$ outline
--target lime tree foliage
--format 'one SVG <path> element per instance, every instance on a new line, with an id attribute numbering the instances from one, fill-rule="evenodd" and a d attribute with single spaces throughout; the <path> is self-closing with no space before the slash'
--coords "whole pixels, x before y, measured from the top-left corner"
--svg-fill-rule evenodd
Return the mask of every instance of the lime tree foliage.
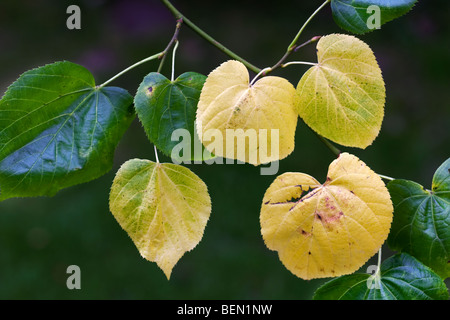
<path id="1" fill-rule="evenodd" d="M 262 237 L 268 249 L 276 251 L 285 268 L 301 279 L 334 278 L 316 290 L 313 299 L 448 299 L 448 290 L 443 281 L 450 276 L 450 158 L 437 168 L 429 190 L 412 181 L 381 176 L 354 155 L 339 150 L 334 144 L 364 149 L 370 146 L 379 134 L 384 116 L 386 93 L 382 72 L 369 45 L 352 34 L 333 34 L 317 36 L 299 45 L 302 31 L 323 7 L 330 5 L 333 18 L 346 33 L 361 34 L 372 31 L 367 20 L 378 18 L 378 27 L 407 13 L 415 4 L 415 0 L 326 0 L 305 22 L 278 63 L 270 67 L 259 68 L 222 46 L 188 19 L 167 0 L 161 1 L 176 18 L 175 33 L 164 50 L 130 66 L 102 84 L 97 85 L 92 74 L 85 67 L 66 61 L 60 61 L 24 72 L 7 90 L 0 101 L 0 200 L 16 197 L 52 196 L 61 189 L 96 179 L 111 170 L 115 148 L 136 115 L 155 149 L 156 162 L 145 159 L 129 159 L 117 172 L 110 191 L 109 210 L 145 259 L 155 262 L 169 279 L 174 267 L 186 252 L 192 250 L 201 240 L 212 210 L 211 197 L 205 184 L 194 172 L 183 166 L 179 160 L 205 161 L 219 157 L 236 159 L 256 166 L 280 160 L 290 155 L 296 146 L 294 139 L 298 118 L 308 125 L 336 156 L 329 166 L 326 181 L 320 181 L 304 172 L 287 172 L 275 177 L 261 200 L 260 223 Z M 231 57 L 206 76 L 195 72 L 187 72 L 174 79 L 175 59 L 179 29 L 186 25 Z M 145 76 L 134 97 L 124 89 L 108 85 L 130 70 L 150 60 L 159 60 L 159 68 Z M 293 83 L 271 73 L 294 64 L 307 64 L 311 67 Z M 293 52 L 310 43 L 317 45 L 317 56 L 310 62 L 288 60 Z M 181 153 L 172 151 L 178 147 L 171 137 L 180 128 L 192 138 Z M 225 150 L 228 128 L 245 142 L 243 150 Z M 258 132 L 263 130 L 279 132 L 275 148 L 270 134 L 259 136 L 255 145 L 244 139 L 249 129 Z M 373 274 L 357 272 L 377 252 L 379 263 Z M 170 52 L 172 57 L 172 77 L 162 75 L 159 71 Z M 385 243 L 397 253 L 381 262 L 381 247 Z M 159 163 L 156 150 L 173 158 L 178 163 Z M 211 131 L 221 133 L 213 139 L 204 138 Z M 386 186 L 383 179 L 391 180 Z M 252 79 L 249 71 L 256 74 Z"/>

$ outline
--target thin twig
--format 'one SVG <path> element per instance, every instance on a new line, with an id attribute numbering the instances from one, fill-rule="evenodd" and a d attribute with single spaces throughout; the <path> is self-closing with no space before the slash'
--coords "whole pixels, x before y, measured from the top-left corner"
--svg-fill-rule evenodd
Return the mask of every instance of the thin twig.
<path id="1" fill-rule="evenodd" d="M 97 88 L 101 88 L 118 78 L 129 71 L 140 65 L 144 63 L 152 60 L 159 59 L 161 60 L 158 70 L 158 72 L 161 70 L 165 57 L 172 46 L 177 39 L 180 27 L 181 27 L 182 21 L 180 18 L 177 22 L 176 28 L 174 33 L 170 41 L 164 50 L 151 56 L 141 60 L 123 70 L 112 77 L 97 87 Z"/>
<path id="2" fill-rule="evenodd" d="M 283 67 L 288 64 L 284 64 L 284 61 L 293 53 L 291 52 L 295 52 L 301 48 L 311 43 L 318 41 L 321 37 L 322 36 L 315 36 L 302 44 L 287 50 L 286 52 L 278 62 L 266 72 L 263 74 L 266 75 L 279 67 Z"/>
<path id="3" fill-rule="evenodd" d="M 184 23 L 200 36 L 220 50 L 232 58 L 241 62 L 248 68 L 256 73 L 260 73 L 261 69 L 255 66 L 232 51 L 227 48 L 209 35 L 197 26 L 191 21 L 187 18 L 167 0 L 160 0 L 172 13 L 177 19 L 182 19 Z"/>
<path id="4" fill-rule="evenodd" d="M 291 53 L 296 51 L 302 47 L 313 42 L 319 41 L 320 37 L 321 36 L 316 36 L 314 37 L 302 44 L 297 46 L 297 42 L 299 39 L 303 31 L 309 23 L 321 9 L 327 5 L 331 0 L 326 0 L 321 6 L 317 8 L 311 16 L 307 19 L 298 32 L 288 47 L 285 53 L 282 57 L 266 74 L 273 71 L 274 70 L 281 66 L 284 62 L 291 54 Z"/>
<path id="5" fill-rule="evenodd" d="M 316 36 L 314 37 L 309 40 L 305 42 L 300 45 L 296 46 L 293 50 L 295 52 L 296 52 L 301 48 L 311 43 L 316 42 L 323 36 Z"/>
<path id="6" fill-rule="evenodd" d="M 184 19 L 181 18 L 177 19 L 177 23 L 176 26 L 175 31 L 171 39 L 164 50 L 159 57 L 159 59 L 161 59 L 165 56 L 172 46 L 178 39 L 178 37 L 179 31 L 183 22 L 183 20 Z"/>
<path id="7" fill-rule="evenodd" d="M 316 135 L 326 146 L 329 150 L 335 154 L 335 156 L 339 156 L 341 152 L 337 147 L 336 147 L 329 141 L 325 138 L 320 135 L 314 131 L 313 131 Z"/>
<path id="8" fill-rule="evenodd" d="M 303 31 L 309 23 L 320 10 L 326 5 L 332 1 L 330 0 L 326 0 L 306 21 L 300 29 L 295 37 L 291 43 L 288 48 L 288 51 L 294 49 L 299 38 Z"/>

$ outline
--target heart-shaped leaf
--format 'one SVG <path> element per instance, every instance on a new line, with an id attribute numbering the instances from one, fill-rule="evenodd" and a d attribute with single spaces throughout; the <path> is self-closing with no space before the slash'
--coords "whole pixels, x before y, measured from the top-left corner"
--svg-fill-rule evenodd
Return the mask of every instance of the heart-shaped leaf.
<path id="1" fill-rule="evenodd" d="M 124 163 L 116 174 L 110 193 L 110 209 L 119 224 L 129 235 L 143 257 L 148 260 L 156 262 L 163 271 L 168 279 L 174 266 L 185 252 L 192 250 L 203 237 L 203 233 L 211 211 L 211 203 L 207 188 L 203 181 L 190 170 L 182 166 L 168 163 L 160 164 L 147 160 L 133 159 Z"/>
<path id="2" fill-rule="evenodd" d="M 294 102 L 295 96 L 295 88 L 286 80 L 279 77 L 267 76 L 260 79 L 253 84 L 249 85 L 249 74 L 246 68 L 241 62 L 230 60 L 222 64 L 209 74 L 201 93 L 197 111 L 197 130 L 202 142 L 208 150 L 218 156 L 238 160 L 256 165 L 282 159 L 291 153 L 294 148 L 294 141 L 298 115 L 296 114 Z"/>
<path id="3" fill-rule="evenodd" d="M 358 34 L 366 33 L 379 28 L 384 24 L 405 14 L 412 9 L 417 0 L 341 0 L 331 0 L 331 8 L 335 22 L 342 28 L 348 31 Z"/>
<path id="4" fill-rule="evenodd" d="M 146 76 L 140 85 L 134 100 L 136 112 L 145 130 L 150 141 L 155 144 L 157 148 L 167 155 L 172 157 L 175 161 L 203 160 L 211 158 L 211 155 L 204 157 L 202 156 L 208 152 L 203 152 L 203 147 L 197 135 L 194 125 L 198 101 L 206 76 L 193 72 L 185 72 L 172 82 L 160 73 L 152 72 Z M 181 157 L 174 149 L 176 147 L 184 152 Z M 180 129 L 180 134 L 173 133 L 176 129 Z"/>
<path id="5" fill-rule="evenodd" d="M 65 61 L 51 64 L 25 72 L 10 86 L 0 102 L 0 185 L 1 191 L 0 200 L 15 197 L 53 195 L 60 189 L 92 180 L 111 170 L 115 147 L 135 116 L 131 107 L 132 98 L 125 89 L 113 87 L 96 87 L 92 74 L 86 68 L 70 62 Z"/>
<path id="6" fill-rule="evenodd" d="M 342 145 L 353 147 L 365 148 L 370 145 L 379 133 L 384 115 L 385 89 L 381 71 L 371 49 L 362 41 L 352 36 L 339 34 L 333 34 L 321 38 L 317 45 L 318 64 L 310 68 L 302 77 L 296 89 L 299 95 L 298 104 L 298 113 L 307 125 L 322 136 Z"/>
<path id="7" fill-rule="evenodd" d="M 421 263 L 413 257 L 405 253 L 401 253 L 393 256 L 387 259 L 381 264 L 380 273 L 374 276 L 359 273 L 340 277 L 327 282 L 316 291 L 313 298 L 316 300 L 445 300 L 449 298 L 447 287 L 440 277 L 429 268 Z"/>
<path id="8" fill-rule="evenodd" d="M 346 152 L 330 164 L 326 182 L 322 185 L 311 176 L 301 173 L 285 173 L 276 178 L 264 195 L 260 218 L 262 235 L 267 247 L 278 252 L 280 260 L 294 274 L 303 279 L 307 279 L 337 276 L 354 272 L 376 253 L 388 236 L 393 210 L 388 191 L 380 178 L 358 158 Z"/>
<path id="9" fill-rule="evenodd" d="M 431 191 L 426 190 L 420 185 L 412 181 L 398 179 L 393 181 L 389 182 L 388 187 L 395 208 L 391 234 L 389 235 L 388 244 L 392 249 L 407 252 L 412 255 L 431 268 L 442 277 L 446 278 L 450 276 L 450 158 L 438 168 L 433 178 Z"/>

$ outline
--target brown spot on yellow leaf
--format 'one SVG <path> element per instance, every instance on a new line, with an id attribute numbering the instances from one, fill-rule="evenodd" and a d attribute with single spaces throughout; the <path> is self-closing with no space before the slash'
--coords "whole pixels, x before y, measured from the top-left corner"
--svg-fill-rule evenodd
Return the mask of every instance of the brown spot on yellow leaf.
<path id="1" fill-rule="evenodd" d="M 261 224 L 261 232 L 267 247 L 278 252 L 280 259 L 287 268 L 296 275 L 304 279 L 338 276 L 355 272 L 359 268 L 373 255 L 377 252 L 389 233 L 393 209 L 389 193 L 380 177 L 365 165 L 361 166 L 361 161 L 356 157 L 347 153 L 343 153 L 329 165 L 328 181 L 322 185 L 309 175 L 298 173 L 286 173 L 275 179 L 266 192 L 263 203 L 269 199 L 281 203 L 277 206 L 268 206 L 262 205 L 260 218 Z M 287 205 L 292 197 L 301 197 L 293 206 Z M 308 187 L 309 193 L 302 195 L 299 185 Z"/>

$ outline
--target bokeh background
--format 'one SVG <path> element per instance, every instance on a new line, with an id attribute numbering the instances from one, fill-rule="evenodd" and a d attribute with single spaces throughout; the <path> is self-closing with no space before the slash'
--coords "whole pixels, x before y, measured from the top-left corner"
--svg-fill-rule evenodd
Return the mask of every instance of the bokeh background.
<path id="1" fill-rule="evenodd" d="M 259 212 L 264 192 L 275 177 L 259 175 L 259 168 L 248 165 L 188 165 L 208 186 L 212 201 L 213 209 L 202 240 L 194 250 L 186 254 L 175 267 L 169 282 L 156 265 L 141 258 L 133 243 L 115 220 L 108 208 L 108 194 L 115 173 L 122 163 L 131 158 L 155 159 L 152 147 L 137 119 L 128 130 L 116 151 L 114 169 L 97 180 L 63 190 L 53 197 L 10 199 L 0 203 L 0 299 L 310 299 L 314 290 L 326 280 L 303 281 L 291 274 L 279 261 L 276 253 L 266 248 L 260 235 Z M 401 18 L 384 25 L 382 29 L 360 37 L 371 46 L 382 69 L 387 89 L 387 99 L 382 130 L 373 144 L 365 150 L 341 148 L 358 156 L 378 173 L 417 181 L 429 189 L 434 171 L 450 154 L 450 2 L 446 0 L 420 1 L 412 11 Z M 170 39 L 175 28 L 175 20 L 167 9 L 157 0 L 80 0 L 66 1 L 32 0 L 10 1 L 0 0 L 0 88 L 1 94 L 23 71 L 59 60 L 68 60 L 86 66 L 100 83 L 137 61 L 162 50 Z M 173 0 L 174 4 L 190 19 L 229 48 L 261 68 L 273 65 L 282 55 L 303 22 L 321 4 L 323 0 L 305 1 L 189 1 Z M 280 163 L 279 174 L 289 171 L 305 172 L 323 181 L 333 155 L 301 121 L 298 125 L 295 151 Z M 229 58 L 183 25 L 179 35 L 180 44 L 177 52 L 176 75 L 190 70 L 206 74 Z M 344 31 L 335 26 L 328 6 L 310 24 L 300 39 L 300 43 L 314 36 Z M 148 62 L 112 83 L 125 88 L 133 95 L 145 74 L 157 70 L 157 62 Z M 66 25 L 66 8 L 71 4 L 79 5 L 82 13 L 81 30 L 67 30 Z M 81 268 L 81 290 L 68 290 L 66 286 L 66 268 L 73 263 Z M 308 67 L 292 66 L 274 74 L 288 78 L 295 86 Z M 315 45 L 310 45 L 290 57 L 295 60 L 315 61 Z M 170 77 L 170 58 L 162 71 Z M 393 253 L 384 247 L 383 259 Z M 376 256 L 367 263 L 375 264 Z"/>

